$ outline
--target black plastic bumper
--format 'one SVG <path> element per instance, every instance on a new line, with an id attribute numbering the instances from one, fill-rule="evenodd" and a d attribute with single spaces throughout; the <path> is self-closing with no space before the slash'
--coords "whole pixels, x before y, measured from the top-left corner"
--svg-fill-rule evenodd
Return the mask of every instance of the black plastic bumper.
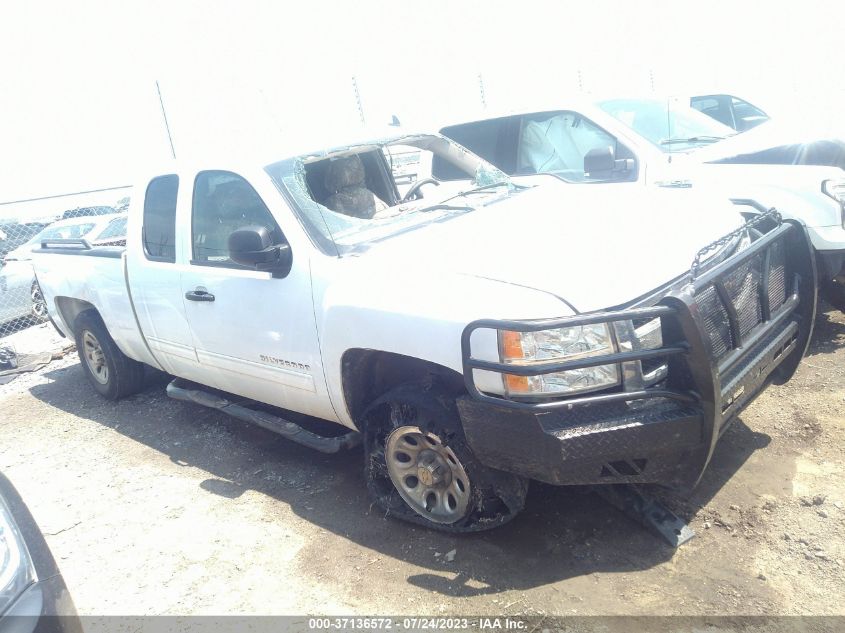
<path id="1" fill-rule="evenodd" d="M 815 313 L 817 276 L 812 248 L 802 225 L 786 221 L 747 248 L 650 306 L 541 321 L 476 321 L 465 328 L 463 339 L 464 376 L 468 394 L 457 401 L 467 441 L 480 461 L 485 465 L 554 484 L 581 484 L 635 482 L 655 482 L 683 489 L 694 487 L 707 467 L 718 439 L 729 423 L 770 381 L 784 382 L 794 373 L 810 341 Z M 479 329 L 534 331 L 604 322 L 610 323 L 660 318 L 663 344 L 659 349 L 636 349 L 573 361 L 516 365 L 473 359 L 470 347 L 472 333 Z M 480 392 L 475 385 L 474 372 L 478 370 L 525 376 L 539 375 L 611 363 L 635 363 L 662 359 L 668 367 L 668 378 L 653 387 L 537 402 L 517 401 Z"/>

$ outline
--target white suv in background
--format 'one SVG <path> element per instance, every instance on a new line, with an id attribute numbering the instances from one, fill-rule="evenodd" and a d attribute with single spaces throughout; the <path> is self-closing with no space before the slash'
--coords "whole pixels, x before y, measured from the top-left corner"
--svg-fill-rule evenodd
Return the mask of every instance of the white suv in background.
<path id="1" fill-rule="evenodd" d="M 557 103 L 551 106 L 447 125 L 440 132 L 485 158 L 510 175 L 527 177 L 542 173 L 585 186 L 688 188 L 702 188 L 740 203 L 766 208 L 775 207 L 786 217 L 798 219 L 807 226 L 815 250 L 822 293 L 836 308 L 845 309 L 845 210 L 845 174 L 839 167 L 799 164 L 767 164 L 765 152 L 752 152 L 746 141 L 733 130 L 677 100 L 652 97 Z M 448 166 L 435 161 L 432 173 L 437 180 L 452 180 L 456 176 Z"/>

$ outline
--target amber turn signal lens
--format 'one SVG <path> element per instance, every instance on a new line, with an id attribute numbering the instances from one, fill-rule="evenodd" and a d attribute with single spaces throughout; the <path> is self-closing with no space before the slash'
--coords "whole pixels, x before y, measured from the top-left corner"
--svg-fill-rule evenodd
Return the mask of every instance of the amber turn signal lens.
<path id="1" fill-rule="evenodd" d="M 522 346 L 520 333 L 511 331 L 502 331 L 501 335 L 503 359 L 505 362 L 512 361 L 517 361 L 524 358 L 524 352 Z M 503 374 L 506 389 L 508 393 L 527 393 L 529 389 L 528 381 L 527 377 L 518 376 L 509 374 Z"/>

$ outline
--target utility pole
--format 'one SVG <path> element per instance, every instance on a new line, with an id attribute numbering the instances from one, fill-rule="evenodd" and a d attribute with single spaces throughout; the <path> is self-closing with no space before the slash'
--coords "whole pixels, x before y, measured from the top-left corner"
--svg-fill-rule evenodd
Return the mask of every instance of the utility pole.
<path id="1" fill-rule="evenodd" d="M 487 110 L 487 105 L 485 89 L 482 73 L 480 71 L 477 76 L 479 85 L 480 96 L 480 100 L 483 108 Z"/>

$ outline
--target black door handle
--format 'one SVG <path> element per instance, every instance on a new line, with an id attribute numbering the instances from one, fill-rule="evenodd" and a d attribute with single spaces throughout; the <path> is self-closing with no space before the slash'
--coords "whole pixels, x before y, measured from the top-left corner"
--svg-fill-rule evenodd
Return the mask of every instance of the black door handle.
<path id="1" fill-rule="evenodd" d="M 212 302 L 215 300 L 215 296 L 212 294 L 204 290 L 197 290 L 191 291 L 185 293 L 185 298 L 191 301 Z"/>

